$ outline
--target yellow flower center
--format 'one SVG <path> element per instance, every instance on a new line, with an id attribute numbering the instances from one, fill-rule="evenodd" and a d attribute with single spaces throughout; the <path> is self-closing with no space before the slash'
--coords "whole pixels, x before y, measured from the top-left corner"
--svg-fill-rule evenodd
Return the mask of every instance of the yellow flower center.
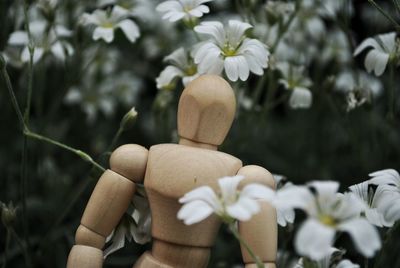
<path id="1" fill-rule="evenodd" d="M 230 44 L 228 43 L 226 43 L 223 48 L 222 50 L 223 54 L 225 57 L 234 56 L 237 54 L 237 49 Z"/>
<path id="2" fill-rule="evenodd" d="M 336 225 L 336 220 L 332 217 L 328 215 L 320 215 L 319 217 L 319 221 L 325 225 L 333 227 Z"/>
<path id="3" fill-rule="evenodd" d="M 103 28 L 112 28 L 115 26 L 110 22 L 104 22 L 102 25 Z"/>
<path id="4" fill-rule="evenodd" d="M 194 65 L 190 65 L 185 71 L 185 72 L 187 76 L 191 76 L 195 74 L 196 74 L 197 70 L 196 66 Z"/>

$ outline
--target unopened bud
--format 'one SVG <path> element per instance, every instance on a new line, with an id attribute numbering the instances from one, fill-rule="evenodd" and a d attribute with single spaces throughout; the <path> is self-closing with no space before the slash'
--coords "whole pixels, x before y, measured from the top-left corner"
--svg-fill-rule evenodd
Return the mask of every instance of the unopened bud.
<path id="1" fill-rule="evenodd" d="M 0 53 L 0 70 L 4 69 L 6 66 L 6 61 L 2 53 Z"/>
<path id="2" fill-rule="evenodd" d="M 12 202 L 11 201 L 8 205 L 8 206 L 3 203 L 1 203 L 1 218 L 3 223 L 5 227 L 10 227 L 13 223 L 15 221 L 16 215 L 16 210 L 17 210 L 14 206 Z"/>
<path id="3" fill-rule="evenodd" d="M 125 130 L 130 129 L 135 124 L 136 120 L 138 114 L 135 108 L 136 107 L 133 107 L 125 114 L 121 121 L 120 127 Z"/>

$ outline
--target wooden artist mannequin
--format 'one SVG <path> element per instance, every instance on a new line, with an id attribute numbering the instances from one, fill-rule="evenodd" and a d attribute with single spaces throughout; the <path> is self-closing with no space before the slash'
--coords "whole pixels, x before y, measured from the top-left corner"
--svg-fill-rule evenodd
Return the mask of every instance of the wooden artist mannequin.
<path id="1" fill-rule="evenodd" d="M 106 238 L 116 226 L 129 205 L 135 191 L 135 183 L 144 183 L 151 207 L 153 244 L 151 252 L 144 253 L 133 267 L 138 268 L 195 268 L 206 267 L 210 256 L 210 249 L 213 245 L 221 222 L 214 215 L 199 223 L 188 226 L 176 218 L 181 205 L 177 200 L 191 190 L 203 185 L 208 185 L 218 192 L 217 178 L 239 174 L 245 176 L 239 187 L 252 182 L 260 183 L 273 188 L 274 182 L 272 175 L 260 166 L 242 166 L 241 160 L 225 153 L 217 151 L 217 146 L 223 142 L 232 124 L 236 107 L 235 97 L 232 89 L 226 81 L 218 76 L 205 75 L 196 79 L 187 86 L 181 95 L 178 111 L 178 131 L 180 138 L 179 144 L 161 144 L 153 146 L 148 150 L 141 146 L 132 144 L 124 145 L 115 150 L 111 156 L 110 167 L 100 178 L 85 209 L 80 225 L 76 232 L 76 243 L 71 250 L 67 264 L 67 268 L 92 268 L 103 267 L 103 248 Z M 276 211 L 268 204 L 261 201 L 261 211 L 246 222 L 239 222 L 239 232 L 267 268 L 275 268 L 277 244 L 277 234 Z M 247 268 L 255 268 L 256 264 L 246 250 L 242 247 L 243 260 Z"/>

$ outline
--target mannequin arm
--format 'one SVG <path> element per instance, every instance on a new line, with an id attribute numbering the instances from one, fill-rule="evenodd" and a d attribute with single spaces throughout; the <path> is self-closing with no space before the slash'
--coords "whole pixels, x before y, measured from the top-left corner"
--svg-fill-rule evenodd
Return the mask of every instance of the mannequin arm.
<path id="1" fill-rule="evenodd" d="M 143 182 L 147 162 L 148 150 L 138 145 L 129 144 L 120 147 L 112 153 L 110 160 L 110 169 L 104 172 L 100 178 L 89 200 L 81 220 L 81 223 L 76 232 L 75 239 L 76 245 L 72 248 L 68 259 L 67 268 L 98 268 L 102 267 L 103 259 L 103 249 L 106 238 L 116 226 L 127 209 L 135 192 L 135 182 Z"/>
<path id="2" fill-rule="evenodd" d="M 252 217 L 249 221 L 239 222 L 239 233 L 253 251 L 260 259 L 264 264 L 266 268 L 275 268 L 275 264 L 277 251 L 277 228 L 276 211 L 271 205 L 266 202 L 260 202 L 260 212 Z M 238 175 L 243 175 L 245 178 L 239 187 L 252 183 L 258 183 L 274 189 L 275 187 L 275 182 L 270 172 L 260 166 L 245 166 L 238 171 Z M 243 246 L 241 244 L 241 249 L 244 263 L 246 268 L 256 268 L 257 266 L 254 260 Z"/>

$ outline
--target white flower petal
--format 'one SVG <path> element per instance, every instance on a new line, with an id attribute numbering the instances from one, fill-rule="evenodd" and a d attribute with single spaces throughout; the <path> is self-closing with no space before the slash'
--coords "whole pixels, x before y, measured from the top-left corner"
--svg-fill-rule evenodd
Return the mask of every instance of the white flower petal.
<path id="1" fill-rule="evenodd" d="M 58 41 L 51 46 L 51 51 L 54 56 L 58 59 L 64 62 L 66 57 L 64 48 L 60 41 Z"/>
<path id="2" fill-rule="evenodd" d="M 237 188 L 239 184 L 244 178 L 243 176 L 238 175 L 236 176 L 227 176 L 219 179 L 218 182 L 219 186 L 221 190 L 222 199 L 225 200 L 229 200 L 236 196 L 237 192 Z"/>
<path id="3" fill-rule="evenodd" d="M 273 200 L 275 196 L 275 192 L 271 189 L 263 185 L 255 183 L 252 183 L 245 186 L 240 193 L 241 198 L 243 196 L 255 199 L 262 199 L 267 201 L 271 201 Z"/>
<path id="4" fill-rule="evenodd" d="M 178 219 L 183 220 L 186 225 L 189 225 L 197 223 L 203 220 L 213 213 L 214 211 L 212 207 L 208 204 L 205 202 L 201 200 L 194 200 L 182 206 L 183 207 L 179 210 L 177 215 Z"/>
<path id="5" fill-rule="evenodd" d="M 131 20 L 126 19 L 118 23 L 117 26 L 118 27 L 123 31 L 125 35 L 131 43 L 135 42 L 135 41 L 140 35 L 139 29 L 137 25 Z"/>
<path id="6" fill-rule="evenodd" d="M 207 203 L 216 210 L 219 210 L 221 205 L 214 191 L 211 187 L 207 186 L 201 186 L 187 193 L 181 198 L 179 200 L 180 203 L 185 203 L 197 200 L 199 200 L 203 201 Z"/>
<path id="7" fill-rule="evenodd" d="M 243 197 L 241 197 L 237 202 L 232 205 L 227 206 L 226 210 L 229 216 L 233 218 L 237 219 L 240 221 L 248 221 L 251 217 L 252 215 L 257 213 L 260 211 L 260 207 L 257 201 L 249 198 Z"/>
<path id="8" fill-rule="evenodd" d="M 217 21 L 211 21 L 207 22 L 203 22 L 199 25 L 195 27 L 194 28 L 194 29 L 197 33 L 204 34 L 212 36 L 219 46 L 223 46 L 225 39 L 225 31 L 222 23 L 221 23 Z"/>
<path id="9" fill-rule="evenodd" d="M 245 31 L 253 27 L 250 24 L 235 20 L 230 20 L 228 23 L 227 33 L 228 39 L 228 41 L 231 45 L 236 46 L 241 42 L 244 35 Z"/>
<path id="10" fill-rule="evenodd" d="M 312 95 L 311 91 L 306 88 L 305 88 L 298 87 L 294 88 L 289 100 L 289 104 L 291 108 L 296 109 L 302 109 L 311 107 L 312 101 Z"/>
<path id="11" fill-rule="evenodd" d="M 367 257 L 372 257 L 377 250 L 381 248 L 381 243 L 379 235 L 377 231 L 366 219 L 361 218 L 357 218 L 341 223 L 338 227 L 338 229 L 349 233 L 358 251 L 362 254 Z"/>
<path id="12" fill-rule="evenodd" d="M 375 49 L 370 51 L 367 55 L 365 59 L 365 66 L 368 72 L 370 72 L 374 70 L 375 75 L 378 76 L 382 75 L 385 70 L 387 64 L 389 59 L 389 54 L 387 54 L 378 50 Z"/>
<path id="13" fill-rule="evenodd" d="M 24 31 L 16 31 L 11 34 L 8 40 L 8 44 L 11 45 L 27 45 L 29 42 L 28 36 L 26 32 Z"/>
<path id="14" fill-rule="evenodd" d="M 170 65 L 163 70 L 157 78 L 156 77 L 157 88 L 161 89 L 169 86 L 173 80 L 177 77 L 182 77 L 183 75 L 183 71 L 174 66 Z"/>
<path id="15" fill-rule="evenodd" d="M 384 184 L 392 184 L 398 186 L 400 186 L 400 176 L 398 172 L 396 170 L 392 169 L 384 169 L 386 170 L 382 170 L 374 172 L 369 174 L 369 176 L 374 177 L 369 181 L 373 184 L 379 185 Z"/>
<path id="16" fill-rule="evenodd" d="M 101 38 L 102 39 L 106 42 L 109 43 L 113 41 L 114 37 L 114 31 L 112 28 L 108 28 L 98 27 L 94 30 L 93 35 L 93 40 L 97 40 Z"/>
<path id="17" fill-rule="evenodd" d="M 380 47 L 379 43 L 373 38 L 368 38 L 362 42 L 356 49 L 354 53 L 354 56 L 356 56 L 362 52 L 365 49 L 369 47 L 373 47 L 375 49 L 379 49 Z"/>
<path id="18" fill-rule="evenodd" d="M 295 246 L 296 250 L 300 255 L 308 257 L 313 260 L 319 260 L 326 256 L 330 253 L 330 249 L 332 245 L 335 233 L 335 230 L 319 223 L 316 219 L 307 219 L 300 228 L 297 233 L 295 239 Z"/>

